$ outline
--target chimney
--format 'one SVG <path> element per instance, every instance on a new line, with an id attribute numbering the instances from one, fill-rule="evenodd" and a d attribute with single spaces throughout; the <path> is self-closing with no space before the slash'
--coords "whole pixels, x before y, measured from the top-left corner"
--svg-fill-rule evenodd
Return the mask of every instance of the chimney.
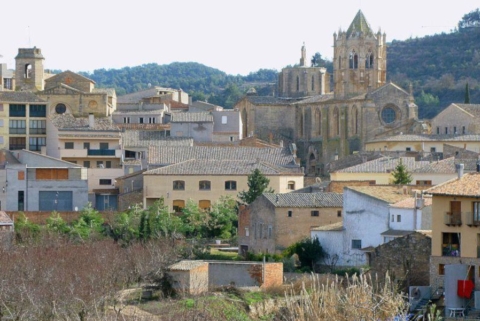
<path id="1" fill-rule="evenodd" d="M 90 128 L 94 128 L 95 122 L 94 115 L 95 114 L 91 113 L 89 115 L 89 126 Z"/>
<path id="2" fill-rule="evenodd" d="M 459 180 L 461 177 L 462 179 L 462 177 L 464 173 L 464 164 L 457 164 L 456 167 Z"/>

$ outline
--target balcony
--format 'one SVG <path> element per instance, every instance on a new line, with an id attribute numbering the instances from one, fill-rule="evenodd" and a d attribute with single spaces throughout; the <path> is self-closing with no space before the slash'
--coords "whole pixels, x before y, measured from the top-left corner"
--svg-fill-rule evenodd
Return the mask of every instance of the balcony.
<path id="1" fill-rule="evenodd" d="M 466 214 L 466 219 L 465 223 L 469 226 L 472 227 L 476 227 L 480 226 L 480 213 L 476 213 L 468 212 Z"/>
<path id="2" fill-rule="evenodd" d="M 88 156 L 115 156 L 115 154 L 116 154 L 114 149 L 88 149 Z"/>
<path id="3" fill-rule="evenodd" d="M 444 223 L 449 226 L 461 226 L 462 224 L 462 217 L 461 212 L 445 212 L 444 219 Z"/>

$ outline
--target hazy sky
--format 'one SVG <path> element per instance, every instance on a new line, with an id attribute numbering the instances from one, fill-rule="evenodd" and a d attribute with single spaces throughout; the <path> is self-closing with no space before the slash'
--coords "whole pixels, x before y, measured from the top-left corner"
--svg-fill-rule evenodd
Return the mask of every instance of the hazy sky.
<path id="1" fill-rule="evenodd" d="M 301 45 L 305 41 L 308 58 L 318 51 L 326 58 L 332 58 L 333 33 L 341 29 L 346 30 L 360 8 L 374 31 L 386 32 L 388 42 L 453 30 L 462 16 L 480 6 L 480 2 L 469 0 L 444 1 L 432 0 L 409 0 L 397 1 L 375 0 L 312 1 L 302 0 L 177 0 L 173 1 L 155 0 L 81 0 L 77 1 L 55 0 L 16 0 L 1 3 L 1 17 L 2 27 L 0 50 L 0 62 L 6 62 L 9 68 L 14 68 L 14 58 L 20 48 L 37 46 L 45 54 L 45 68 L 78 71 L 92 71 L 96 69 L 131 67 L 149 63 L 167 64 L 173 62 L 197 62 L 233 74 L 245 75 L 260 68 L 279 69 L 299 62 Z"/>

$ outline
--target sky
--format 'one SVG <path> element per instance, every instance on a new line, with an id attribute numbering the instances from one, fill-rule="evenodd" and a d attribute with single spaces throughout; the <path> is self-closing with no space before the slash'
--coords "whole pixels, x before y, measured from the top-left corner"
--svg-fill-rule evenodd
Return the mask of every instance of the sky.
<path id="1" fill-rule="evenodd" d="M 409 0 L 397 1 L 375 0 L 312 1 L 308 0 L 182 0 L 169 1 L 161 0 L 86 0 L 76 1 L 54 0 L 14 0 L 1 4 L 1 14 L 2 29 L 0 47 L 0 62 L 7 63 L 8 68 L 14 69 L 14 60 L 19 48 L 40 47 L 45 58 L 45 69 L 54 69 L 91 72 L 96 69 L 117 69 L 151 63 L 164 64 L 175 62 L 197 62 L 233 75 L 246 75 L 262 68 L 281 70 L 284 66 L 299 63 L 301 46 L 305 42 L 308 58 L 319 52 L 322 56 L 331 59 L 333 52 L 333 33 L 347 29 L 358 11 L 362 10 L 373 31 L 381 30 L 387 34 L 387 42 L 436 34 L 453 30 L 464 15 L 480 7 L 480 3 L 473 0 L 442 1 L 434 0 Z"/>

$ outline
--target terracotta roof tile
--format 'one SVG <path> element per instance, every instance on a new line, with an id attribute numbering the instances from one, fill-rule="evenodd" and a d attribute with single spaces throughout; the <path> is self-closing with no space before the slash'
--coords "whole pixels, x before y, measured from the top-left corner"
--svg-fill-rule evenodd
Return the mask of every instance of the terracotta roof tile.
<path id="1" fill-rule="evenodd" d="M 427 193 L 434 195 L 462 196 L 471 197 L 480 197 L 480 173 L 474 172 L 476 173 L 471 173 L 465 174 L 460 178 L 456 178 L 448 181 L 426 190 Z"/>
<path id="2" fill-rule="evenodd" d="M 388 186 L 357 186 L 345 187 L 345 189 L 352 190 L 382 201 L 392 204 L 396 203 L 407 198 L 411 197 L 408 188 L 406 194 L 404 192 L 403 186 L 396 186 L 390 185 Z"/>
<path id="3" fill-rule="evenodd" d="M 19 102 L 23 103 L 32 102 L 47 102 L 38 96 L 32 92 L 14 91 L 0 91 L 0 102 Z"/>
<path id="4" fill-rule="evenodd" d="M 122 133 L 122 144 L 124 148 L 129 147 L 148 147 L 153 145 L 158 146 L 193 146 L 193 139 L 186 137 L 166 137 L 164 131 L 158 131 L 150 130 L 152 131 L 134 130 L 127 130 Z"/>
<path id="5" fill-rule="evenodd" d="M 415 208 L 416 204 L 415 199 L 414 197 L 410 197 L 390 205 L 392 206 L 390 207 L 401 208 L 408 208 L 412 209 Z M 431 206 L 432 204 L 432 198 L 430 197 L 425 197 L 425 195 L 423 199 L 424 204 L 422 205 L 427 206 Z"/>
<path id="6" fill-rule="evenodd" d="M 208 262 L 196 260 L 183 260 L 181 261 L 176 263 L 169 266 L 168 269 L 172 271 L 187 271 L 200 267 L 207 265 L 208 265 Z"/>
<path id="7" fill-rule="evenodd" d="M 70 114 L 53 114 L 48 116 L 54 126 L 60 130 L 93 131 L 120 131 L 120 128 L 115 124 L 114 124 L 110 118 L 102 117 L 104 118 L 94 117 L 94 126 L 93 128 L 89 126 L 89 118 L 76 118 Z"/>
<path id="8" fill-rule="evenodd" d="M 275 193 L 265 193 L 262 195 L 276 207 L 300 207 L 315 208 L 336 207 L 343 208 L 343 194 L 335 193 L 283 193 L 279 194 Z"/>
<path id="9" fill-rule="evenodd" d="M 398 164 L 402 161 L 408 171 L 412 171 L 415 169 L 428 165 L 430 163 L 427 161 L 416 161 L 414 157 L 401 157 L 397 158 L 387 157 L 380 158 L 369 161 L 350 167 L 339 170 L 336 172 L 343 173 L 385 173 L 393 171 Z"/>
<path id="10" fill-rule="evenodd" d="M 193 122 L 213 122 L 213 117 L 210 113 L 200 112 L 196 113 L 186 112 L 179 112 L 177 113 L 172 113 L 171 118 L 171 123 Z"/>

